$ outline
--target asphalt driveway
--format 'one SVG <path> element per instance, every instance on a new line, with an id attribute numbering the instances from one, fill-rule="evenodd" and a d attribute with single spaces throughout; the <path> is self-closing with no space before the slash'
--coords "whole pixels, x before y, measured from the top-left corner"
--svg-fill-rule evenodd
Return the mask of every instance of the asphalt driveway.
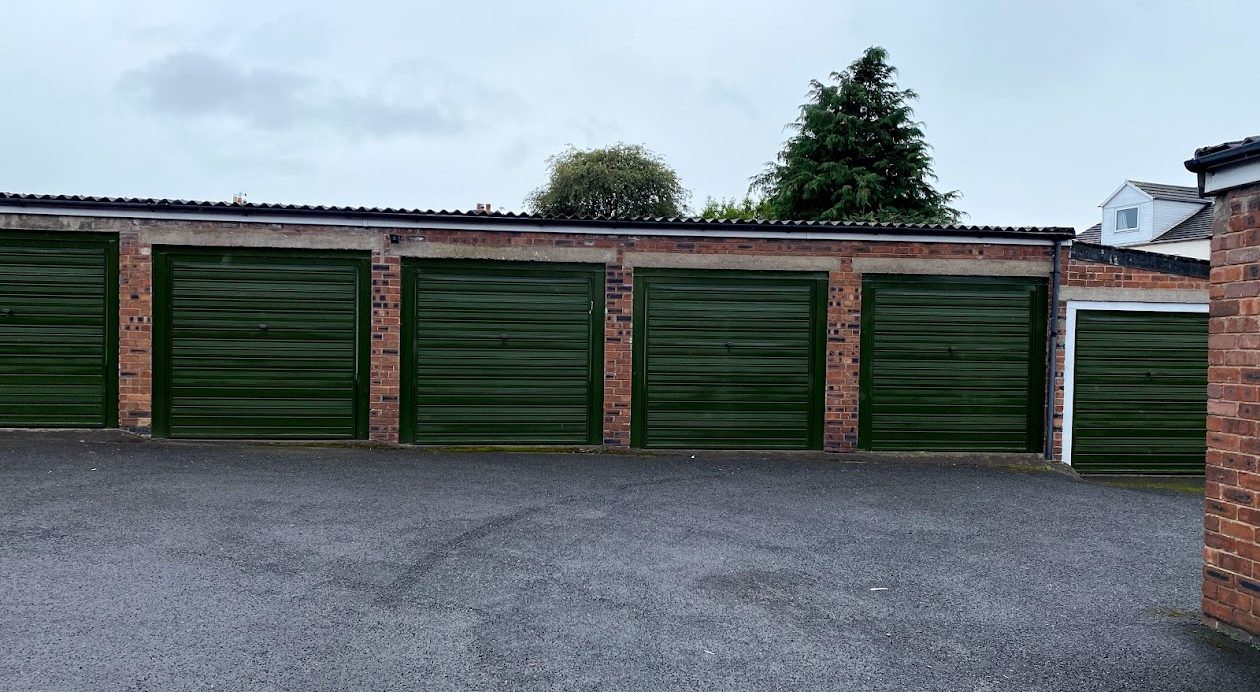
<path id="1" fill-rule="evenodd" d="M 1207 631 L 1198 624 L 1202 499 L 1186 493 L 1100 485 L 1053 473 L 928 463 L 853 463 L 810 456 L 696 454 L 655 456 L 471 453 L 130 442 L 85 435 L 0 435 L 0 690 L 341 690 L 443 689 L 634 690 L 816 689 L 823 690 L 1215 690 L 1260 688 L 1260 653 Z"/>

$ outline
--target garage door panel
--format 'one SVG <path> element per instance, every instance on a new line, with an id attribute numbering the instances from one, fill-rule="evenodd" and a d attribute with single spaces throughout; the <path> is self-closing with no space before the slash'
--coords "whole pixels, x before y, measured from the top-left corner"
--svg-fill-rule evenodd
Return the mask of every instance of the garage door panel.
<path id="1" fill-rule="evenodd" d="M 1040 420 L 1044 359 L 1045 283 L 1036 280 L 969 277 L 872 277 L 864 280 L 861 371 L 860 446 L 880 450 L 1033 451 L 1041 444 Z"/>
<path id="2" fill-rule="evenodd" d="M 1073 375 L 1072 465 L 1082 473 L 1144 473 L 1203 474 L 1206 450 L 1207 314 L 1199 313 L 1085 309 L 1076 312 Z"/>
<path id="3" fill-rule="evenodd" d="M 598 403 L 602 393 L 603 267 L 499 262 L 423 261 L 408 264 L 405 308 L 409 339 L 406 377 L 410 384 L 404 436 L 421 444 L 590 444 L 602 440 L 602 417 Z"/>
<path id="4" fill-rule="evenodd" d="M 786 402 L 799 403 L 802 410 L 808 410 L 808 393 L 811 378 L 803 378 L 798 385 L 777 387 L 746 382 L 721 381 L 716 378 L 664 381 L 649 379 L 645 383 L 645 389 L 650 389 L 654 394 L 651 398 L 652 406 L 645 411 L 649 416 L 653 413 L 685 408 L 688 404 L 747 403 L 765 411 L 767 417 L 773 417 L 776 410 Z M 808 429 L 808 421 L 797 420 L 797 431 Z M 705 411 L 697 415 L 706 415 Z"/>
<path id="5" fill-rule="evenodd" d="M 0 232 L 0 427 L 108 427 L 116 424 L 117 410 L 117 243 L 114 237 L 91 234 Z"/>
<path id="6" fill-rule="evenodd" d="M 821 445 L 820 408 L 821 303 L 826 291 L 825 277 L 807 274 L 643 271 L 636 279 L 634 445 L 646 447 L 771 448 L 809 448 Z"/>
<path id="7" fill-rule="evenodd" d="M 365 369 L 367 257 L 350 254 L 283 251 L 161 249 L 159 255 L 161 362 L 160 410 L 155 417 L 155 432 L 173 437 L 240 439 L 351 439 L 365 435 Z"/>

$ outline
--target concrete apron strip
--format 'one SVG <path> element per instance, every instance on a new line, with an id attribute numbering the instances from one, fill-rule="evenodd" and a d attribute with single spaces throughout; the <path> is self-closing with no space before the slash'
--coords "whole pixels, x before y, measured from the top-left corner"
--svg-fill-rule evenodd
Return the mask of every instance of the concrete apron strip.
<path id="1" fill-rule="evenodd" d="M 854 273 L 889 274 L 938 275 L 949 276 L 998 276 L 1047 277 L 1051 275 L 1052 264 L 1048 261 L 988 259 L 891 258 L 853 258 L 853 269 Z"/>
<path id="2" fill-rule="evenodd" d="M 831 271 L 839 269 L 841 261 L 838 257 L 719 254 L 689 254 L 662 252 L 626 252 L 624 260 L 625 267 L 696 269 L 791 271 Z"/>
<path id="3" fill-rule="evenodd" d="M 1109 287 L 1091 287 L 1063 286 L 1060 290 L 1060 300 L 1138 302 L 1208 304 L 1208 289 L 1144 289 Z"/>
<path id="4" fill-rule="evenodd" d="M 491 260 L 606 264 L 615 261 L 615 250 L 610 248 L 525 246 L 491 246 L 406 240 L 392 247 L 390 253 L 398 256 L 441 259 L 468 259 Z"/>

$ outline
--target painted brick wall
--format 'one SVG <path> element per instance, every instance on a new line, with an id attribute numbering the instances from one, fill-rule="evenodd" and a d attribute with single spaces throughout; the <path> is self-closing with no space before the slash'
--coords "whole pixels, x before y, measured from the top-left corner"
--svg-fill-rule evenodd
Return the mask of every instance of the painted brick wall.
<path id="1" fill-rule="evenodd" d="M 1210 317 L 1209 401 L 1204 566 L 1203 611 L 1208 623 L 1219 628 L 1236 628 L 1260 639 L 1260 186 L 1238 190 L 1217 198 L 1213 224 Z"/>
<path id="2" fill-rule="evenodd" d="M 1204 279 L 1074 259 L 1065 251 L 1060 258 L 1060 287 L 1151 290 L 1202 290 L 1208 288 L 1208 281 Z M 1062 459 L 1065 357 L 1067 330 L 1067 311 L 1066 300 L 1061 300 L 1057 312 L 1060 338 L 1056 349 L 1055 410 L 1053 421 L 1053 454 L 1055 459 Z"/>

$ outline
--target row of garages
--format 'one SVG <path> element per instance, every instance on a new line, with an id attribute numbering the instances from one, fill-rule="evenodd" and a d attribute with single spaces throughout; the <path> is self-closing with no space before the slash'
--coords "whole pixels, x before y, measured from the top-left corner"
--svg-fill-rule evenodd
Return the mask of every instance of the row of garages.
<path id="1" fill-rule="evenodd" d="M 162 437 L 216 439 L 359 439 L 367 437 L 372 257 L 364 252 L 154 246 L 152 434 Z M 401 440 L 419 444 L 601 444 L 604 419 L 605 267 L 601 264 L 405 259 L 402 279 Z M 641 269 L 634 272 L 631 445 L 644 448 L 822 449 L 828 334 L 827 272 Z M 1048 284 L 1045 278 L 866 274 L 862 281 L 858 448 L 872 450 L 1033 452 L 1042 450 L 1045 428 Z M 117 424 L 118 247 L 110 235 L 3 232 L 0 245 L 0 427 L 111 427 Z M 1067 452 L 1080 470 L 1176 472 L 1201 468 L 1205 431 L 1206 315 L 1195 312 L 1077 309 L 1069 311 Z"/>

